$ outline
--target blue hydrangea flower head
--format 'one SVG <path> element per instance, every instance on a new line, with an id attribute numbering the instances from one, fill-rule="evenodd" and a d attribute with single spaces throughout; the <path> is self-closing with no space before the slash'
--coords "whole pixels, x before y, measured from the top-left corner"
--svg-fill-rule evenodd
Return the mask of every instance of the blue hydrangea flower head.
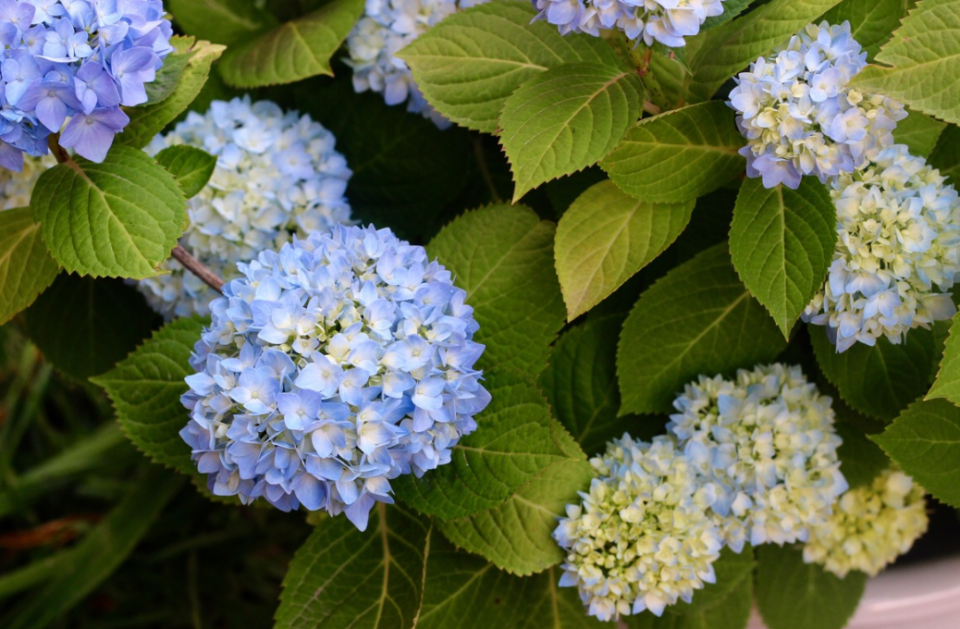
<path id="1" fill-rule="evenodd" d="M 485 0 L 367 0 L 364 14 L 350 34 L 347 41 L 349 53 L 346 63 L 353 68 L 353 85 L 357 92 L 371 91 L 383 94 L 386 103 L 391 106 L 406 102 L 408 111 L 421 114 L 442 128 L 448 127 L 450 122 L 429 105 L 417 87 L 405 62 L 394 55 L 428 29 L 453 13 L 487 1 Z"/>
<path id="2" fill-rule="evenodd" d="M 656 42 L 674 48 L 685 46 L 685 37 L 696 35 L 707 18 L 721 15 L 724 9 L 722 3 L 726 0 L 533 0 L 534 7 L 540 11 L 537 17 L 557 26 L 562 35 L 581 32 L 600 37 L 602 31 L 617 29 L 623 31 L 627 38 L 651 46 Z"/>
<path id="3" fill-rule="evenodd" d="M 130 119 L 119 107 L 140 105 L 147 101 L 145 84 L 153 81 L 165 58 L 173 49 L 169 42 L 172 32 L 170 21 L 165 19 L 162 0 L 0 0 L 0 41 L 5 45 L 0 57 L 0 167 L 20 171 L 24 155 L 39 156 L 47 154 L 47 137 L 60 131 L 60 144 L 97 163 L 104 159 L 116 133 L 122 131 Z"/>
<path id="4" fill-rule="evenodd" d="M 893 143 L 892 129 L 907 115 L 901 103 L 883 96 L 866 94 L 849 87 L 848 82 L 866 66 L 866 54 L 851 34 L 850 24 L 833 25 L 823 22 L 819 26 L 809 25 L 790 40 L 786 47 L 767 58 L 760 57 L 749 69 L 736 77 L 737 86 L 731 91 L 728 104 L 737 111 L 737 125 L 749 144 L 739 152 L 747 158 L 747 172 L 750 177 L 762 177 L 764 186 L 771 189 L 780 183 L 796 190 L 803 175 L 816 175 L 823 182 L 842 173 L 850 173 Z"/>
<path id="5" fill-rule="evenodd" d="M 251 262 L 262 249 L 278 249 L 296 234 L 303 236 L 312 231 L 328 231 L 334 224 L 350 222 L 350 209 L 344 195 L 351 173 L 343 156 L 335 150 L 335 138 L 329 131 L 309 117 L 294 111 L 284 113 L 277 104 L 265 100 L 253 103 L 247 97 L 213 102 L 205 115 L 192 112 L 169 133 L 156 137 L 146 150 L 152 155 L 169 146 L 184 145 L 197 147 L 219 158 L 208 185 L 188 202 L 189 223 L 181 240 L 184 247 L 226 281 L 239 276 L 237 262 Z M 171 258 L 160 267 L 169 272 L 137 283 L 152 307 L 168 318 L 209 313 L 209 305 L 216 293 Z"/>
<path id="6" fill-rule="evenodd" d="M 474 365 L 485 348 L 471 339 L 478 328 L 464 291 L 453 284 L 450 272 L 427 256 L 425 249 L 398 239 L 390 230 L 336 225 L 330 232 L 315 232 L 239 266 L 242 276 L 225 285 L 224 296 L 211 303 L 212 322 L 196 345 L 191 363 L 197 373 L 186 378 L 190 390 L 181 398 L 191 417 L 181 433 L 214 495 L 237 495 L 245 504 L 261 497 L 280 509 L 324 509 L 334 515 L 343 512 L 361 531 L 366 527 L 369 511 L 376 502 L 392 503 L 390 480 L 407 473 L 419 476 L 450 461 L 452 446 L 477 427 L 473 416 L 485 408 L 490 398 Z"/>

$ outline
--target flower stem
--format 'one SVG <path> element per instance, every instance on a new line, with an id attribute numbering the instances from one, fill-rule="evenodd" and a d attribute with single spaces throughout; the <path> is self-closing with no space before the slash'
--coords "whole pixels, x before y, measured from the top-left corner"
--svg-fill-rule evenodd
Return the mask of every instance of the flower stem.
<path id="1" fill-rule="evenodd" d="M 59 163 L 68 163 L 73 162 L 65 149 L 59 145 L 59 133 L 48 135 L 48 147 Z"/>
<path id="2" fill-rule="evenodd" d="M 179 244 L 172 250 L 172 257 L 176 259 L 179 263 L 213 289 L 222 294 L 225 281 L 219 277 L 206 266 L 189 253 L 189 252 Z"/>

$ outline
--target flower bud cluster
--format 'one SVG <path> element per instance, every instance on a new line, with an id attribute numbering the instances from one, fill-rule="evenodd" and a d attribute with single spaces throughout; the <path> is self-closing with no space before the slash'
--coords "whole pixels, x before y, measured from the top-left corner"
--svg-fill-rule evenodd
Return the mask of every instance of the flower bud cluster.
<path id="1" fill-rule="evenodd" d="M 400 240 L 389 230 L 335 225 L 330 233 L 314 232 L 275 251 L 265 250 L 251 263 L 238 265 L 243 276 L 226 284 L 223 297 L 211 303 L 212 322 L 197 343 L 191 364 L 197 373 L 186 378 L 190 390 L 181 399 L 190 412 L 190 423 L 180 432 L 215 495 L 236 495 L 246 504 L 261 496 L 279 509 L 324 509 L 334 515 L 343 512 L 361 531 L 375 502 L 392 503 L 390 480 L 409 472 L 418 476 L 450 461 L 452 446 L 477 427 L 473 416 L 485 408 L 491 397 L 480 383 L 482 373 L 472 367 L 485 348 L 471 340 L 478 327 L 463 290 L 454 287 L 450 272 L 436 261 L 430 262 L 424 249 Z"/>
<path id="2" fill-rule="evenodd" d="M 623 31 L 627 38 L 651 46 L 656 42 L 669 47 L 685 47 L 685 37 L 696 35 L 707 18 L 722 15 L 724 8 L 722 4 L 725 0 L 532 0 L 540 13 L 537 17 L 557 26 L 561 34 L 584 32 L 599 37 L 602 31 L 616 29 Z"/>
<path id="3" fill-rule="evenodd" d="M 841 175 L 833 180 L 831 193 L 837 209 L 839 239 L 825 285 L 803 312 L 803 320 L 825 326 L 840 352 L 859 342 L 872 345 L 882 336 L 897 345 L 912 327 L 929 328 L 934 321 L 950 319 L 957 311 L 948 291 L 960 269 L 960 198 L 952 185 L 947 185 L 944 177 L 921 158 L 911 156 L 906 146 L 896 145 L 887 149 L 852 173 Z"/>
<path id="4" fill-rule="evenodd" d="M 577 586 L 590 615 L 604 621 L 649 610 L 659 617 L 666 606 L 681 600 L 689 602 L 695 590 L 715 581 L 713 565 L 722 547 L 722 536 L 708 511 L 717 493 L 712 486 L 700 484 L 696 470 L 668 436 L 657 437 L 650 443 L 635 441 L 628 434 L 609 444 L 606 454 L 591 460 L 596 472 L 588 493 L 581 493 L 582 504 L 568 506 L 553 535 L 558 544 L 567 551 L 560 586 Z"/>
<path id="5" fill-rule="evenodd" d="M 238 277 L 237 263 L 252 261 L 259 251 L 279 248 L 295 234 L 302 236 L 313 231 L 328 231 L 334 224 L 350 222 L 350 210 L 344 194 L 351 173 L 343 156 L 335 150 L 335 137 L 307 115 L 283 111 L 271 101 L 250 102 L 248 97 L 213 102 L 205 115 L 192 112 L 169 133 L 156 137 L 146 150 L 153 155 L 168 147 L 182 145 L 197 147 L 217 157 L 217 165 L 207 185 L 188 202 L 189 223 L 181 240 L 184 247 L 226 281 Z M 210 313 L 209 304 L 216 293 L 172 259 L 161 265 L 168 273 L 138 282 L 152 307 L 168 318 Z"/>
<path id="6" fill-rule="evenodd" d="M 731 91 L 729 105 L 738 112 L 737 124 L 749 143 L 739 152 L 747 158 L 747 174 L 752 177 L 762 176 L 764 186 L 771 189 L 780 183 L 796 190 L 803 175 L 817 175 L 823 182 L 842 173 L 850 173 L 893 143 L 892 131 L 906 115 L 902 104 L 884 96 L 865 94 L 848 86 L 849 81 L 866 66 L 866 55 L 851 34 L 849 22 L 832 26 L 824 22 L 818 26 L 809 25 L 772 57 L 759 59 L 736 78 L 737 86 Z"/>
<path id="7" fill-rule="evenodd" d="M 427 103 L 412 77 L 408 65 L 394 55 L 431 27 L 453 13 L 483 3 L 487 0 L 366 0 L 364 14 L 351 32 L 347 40 L 349 57 L 345 62 L 353 68 L 353 85 L 357 92 L 371 91 L 383 94 L 385 101 L 389 106 L 406 102 L 408 111 L 421 114 L 443 128 L 451 123 Z"/>
<path id="8" fill-rule="evenodd" d="M 678 413 L 671 415 L 667 427 L 695 469 L 718 490 L 712 505 L 727 544 L 738 553 L 746 541 L 754 545 L 771 542 L 781 544 L 808 540 L 810 528 L 828 521 L 837 498 L 847 489 L 837 456 L 840 439 L 835 433 L 831 398 L 820 395 L 815 385 L 807 381 L 800 368 L 775 364 L 738 372 L 735 381 L 701 376 L 697 382 L 688 384 L 673 404 Z"/>
<path id="9" fill-rule="evenodd" d="M 97 163 L 104 159 L 115 135 L 130 122 L 121 108 L 143 104 L 148 100 L 145 84 L 153 81 L 166 56 L 173 50 L 169 42 L 173 30 L 160 0 L 0 0 L 0 99 L 0 166 L 17 171 L 23 167 L 23 155 L 39 156 L 47 154 L 48 135 L 62 131 L 58 143 Z"/>
<path id="10" fill-rule="evenodd" d="M 912 545 L 928 528 L 928 519 L 925 509 L 924 490 L 909 477 L 897 470 L 889 469 L 882 473 L 870 484 L 850 490 L 842 496 L 832 516 L 823 524 L 812 528 L 810 538 L 804 548 L 804 561 L 824 565 L 827 570 L 842 578 L 851 570 L 859 570 L 873 577 L 900 555 L 906 553 Z"/>

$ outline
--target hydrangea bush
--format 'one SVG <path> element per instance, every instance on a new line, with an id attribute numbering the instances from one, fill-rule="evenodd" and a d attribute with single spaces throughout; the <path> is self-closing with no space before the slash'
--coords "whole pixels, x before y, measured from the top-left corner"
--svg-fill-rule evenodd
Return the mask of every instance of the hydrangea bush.
<path id="1" fill-rule="evenodd" d="M 0 519 L 15 513 L 26 540 L 57 540 L 3 556 L 0 607 L 5 629 L 67 624 L 190 626 L 362 627 L 611 627 L 744 629 L 754 606 L 768 629 L 808 629 L 809 609 L 822 629 L 841 629 L 853 619 L 869 578 L 895 578 L 900 565 L 952 548 L 960 505 L 960 357 L 953 286 L 960 267 L 960 150 L 960 31 L 955 0 L 865 3 L 861 0 L 534 0 L 456 1 L 0 0 L 0 98 L 0 338 L 21 339 L 23 371 L 6 390 L 0 451 Z M 69 380 L 68 393 L 42 398 L 52 368 Z M 86 425 L 88 415 L 106 426 L 68 440 L 58 430 Z M 72 404 L 69 395 L 102 391 L 102 399 Z M 179 576 L 152 582 L 173 561 Z M 183 537 L 159 549 L 166 530 Z M 132 604 L 86 605 L 85 597 Z"/>

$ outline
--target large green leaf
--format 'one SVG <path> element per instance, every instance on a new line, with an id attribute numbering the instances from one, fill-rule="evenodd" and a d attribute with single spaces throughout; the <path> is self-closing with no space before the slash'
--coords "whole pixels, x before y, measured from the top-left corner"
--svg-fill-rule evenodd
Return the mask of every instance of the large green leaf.
<path id="1" fill-rule="evenodd" d="M 921 328 L 910 330 L 901 344 L 895 345 L 884 339 L 879 339 L 873 347 L 858 343 L 841 353 L 837 353 L 835 347 L 828 339 L 824 326 L 808 326 L 817 361 L 826 378 L 836 386 L 842 398 L 854 409 L 870 417 L 887 422 L 891 421 L 909 404 L 926 393 L 932 378 L 937 353 L 939 349 L 932 333 Z"/>
<path id="2" fill-rule="evenodd" d="M 284 578 L 280 604 L 275 615 L 275 629 L 338 629 L 349 626 L 358 629 L 411 629 L 416 626 L 423 596 L 427 564 L 431 545 L 432 523 L 396 506 L 387 507 L 380 502 L 371 512 L 367 530 L 361 533 L 344 515 L 323 520 L 296 553 Z"/>
<path id="3" fill-rule="evenodd" d="M 178 434 L 189 421 L 189 414 L 180 401 L 180 397 L 188 388 L 183 379 L 194 372 L 188 364 L 194 344 L 199 340 L 203 325 L 200 318 L 180 318 L 166 325 L 112 371 L 91 379 L 96 384 L 104 388 L 114 405 L 118 419 L 125 432 L 135 445 L 156 462 L 192 476 L 197 474 L 196 465 L 192 462 L 190 449 Z"/>
<path id="4" fill-rule="evenodd" d="M 564 553 L 552 537 L 559 518 L 564 516 L 566 505 L 579 503 L 578 491 L 587 491 L 594 473 L 583 452 L 563 428 L 556 425 L 555 432 L 558 442 L 569 458 L 561 459 L 546 467 L 513 494 L 506 503 L 463 520 L 440 522 L 438 526 L 443 533 L 459 547 L 481 555 L 505 571 L 522 576 L 540 572 L 563 561 Z"/>
<path id="5" fill-rule="evenodd" d="M 49 254 L 40 236 L 40 226 L 34 221 L 29 207 L 0 211 L 0 324 L 4 323 L 33 302 L 41 292 L 51 285 L 58 273 L 58 267 Z"/>
<path id="6" fill-rule="evenodd" d="M 673 401 L 686 384 L 700 375 L 728 374 L 737 369 L 773 360 L 786 344 L 775 323 L 739 280 L 733 267 L 725 243 L 713 247 L 673 270 L 642 294 L 624 325 L 618 349 L 617 370 L 622 400 L 621 413 L 649 413 L 670 412 Z"/>
<path id="7" fill-rule="evenodd" d="M 622 435 L 627 425 L 625 420 L 618 418 L 620 399 L 616 376 L 616 347 L 623 321 L 621 315 L 609 315 L 599 318 L 590 318 L 585 323 L 567 330 L 556 343 L 551 354 L 548 368 L 541 373 L 539 381 L 547 397 L 556 418 L 566 427 L 589 456 L 603 451 L 608 441 Z"/>
<path id="8" fill-rule="evenodd" d="M 116 279 L 98 279 L 61 274 L 45 292 L 23 314 L 28 334 L 49 361 L 59 369 L 77 378 L 84 378 L 107 371 L 149 336 L 158 322 L 159 317 L 146 303 L 143 297 L 134 287 Z"/>
<path id="9" fill-rule="evenodd" d="M 158 163 L 173 174 L 187 198 L 191 198 L 200 192 L 209 180 L 215 169 L 217 162 L 217 158 L 195 147 L 183 145 L 171 146 L 160 151 L 155 157 Z"/>
<path id="10" fill-rule="evenodd" d="M 872 437 L 896 463 L 937 499 L 954 507 L 960 508 L 960 409 L 944 399 L 913 403 L 882 434 Z"/>
<path id="11" fill-rule="evenodd" d="M 866 485 L 871 482 L 884 470 L 890 465 L 889 460 L 880 447 L 875 443 L 857 426 L 850 422 L 844 420 L 837 406 L 843 402 L 836 400 L 833 404 L 837 414 L 836 432 L 843 441 L 837 450 L 837 456 L 841 463 L 841 471 L 851 489 Z"/>
<path id="12" fill-rule="evenodd" d="M 745 141 L 737 130 L 732 113 L 723 102 L 716 101 L 683 108 L 643 120 L 629 132 L 624 141 L 600 163 L 616 184 L 627 193 L 648 202 L 680 202 L 692 200 L 724 185 L 744 169 L 745 161 L 738 153 Z"/>
<path id="13" fill-rule="evenodd" d="M 438 258 L 456 277 L 456 284 L 467 292 L 466 302 L 475 309 L 475 317 L 480 327 L 474 339 L 487 347 L 478 364 L 482 368 L 503 367 L 520 369 L 533 377 L 543 369 L 549 348 L 564 322 L 564 309 L 559 284 L 553 266 L 554 224 L 539 220 L 534 212 L 522 206 L 495 205 L 466 213 L 445 227 L 427 246 L 429 254 Z"/>
<path id="14" fill-rule="evenodd" d="M 318 10 L 297 19 L 289 21 L 260 36 L 230 47 L 224 54 L 220 67 L 221 74 L 227 83 L 240 88 L 251 88 L 290 83 L 318 75 L 333 75 L 330 60 L 362 14 L 364 5 L 363 0 L 331 0 Z"/>
<path id="15" fill-rule="evenodd" d="M 623 193 L 610 180 L 593 185 L 574 202 L 559 221 L 555 245 L 556 268 L 567 309 L 568 320 L 572 320 L 595 306 L 666 249 L 688 225 L 694 206 L 694 201 L 674 204 L 659 204 L 642 201 Z"/>
<path id="16" fill-rule="evenodd" d="M 941 174 L 952 179 L 954 184 L 960 179 L 960 128 L 954 125 L 948 125 L 939 138 L 936 146 L 930 156 L 929 163 L 940 170 Z"/>
<path id="17" fill-rule="evenodd" d="M 262 31 L 277 26 L 277 20 L 267 11 L 246 0 L 166 0 L 166 7 L 172 15 L 174 20 L 187 34 L 219 44 L 230 45 L 258 34 Z"/>
<path id="18" fill-rule="evenodd" d="M 467 517 L 502 504 L 549 466 L 564 461 L 573 461 L 583 458 L 582 451 L 569 452 L 562 439 L 566 436 L 562 428 L 551 418 L 549 408 L 541 392 L 518 373 L 507 372 L 487 377 L 486 385 L 492 397 L 490 404 L 477 418 L 478 430 L 464 438 L 453 448 L 450 463 L 442 466 L 418 479 L 410 475 L 402 476 L 392 483 L 398 498 L 425 514 L 438 516 L 444 519 Z"/>
<path id="19" fill-rule="evenodd" d="M 544 71 L 567 63 L 590 62 L 616 67 L 621 63 L 610 45 L 601 39 L 584 34 L 561 36 L 554 25 L 541 21 L 531 23 L 537 12 L 530 3 L 510 0 L 475 6 L 447 18 L 416 39 L 397 55 L 410 66 L 414 79 L 426 98 L 440 113 L 460 125 L 490 134 L 498 129 L 498 119 L 506 98 L 529 79 Z"/>
<path id="20" fill-rule="evenodd" d="M 780 185 L 768 190 L 758 178 L 743 181 L 736 204 L 730 232 L 730 249 L 733 263 L 741 279 L 754 296 L 771 314 L 784 336 L 789 338 L 790 332 L 803 310 L 822 286 L 837 243 L 836 212 L 832 199 L 824 186 L 812 178 L 805 178 L 796 191 Z"/>
<path id="21" fill-rule="evenodd" d="M 943 355 L 935 381 L 927 394 L 926 399 L 946 398 L 955 404 L 960 405 L 960 342 L 958 338 L 960 334 L 960 327 L 957 323 L 960 318 L 960 314 L 954 316 L 950 328 L 949 335 L 945 342 Z"/>
<path id="22" fill-rule="evenodd" d="M 643 87 L 634 69 L 591 63 L 577 63 L 559 66 L 534 76 L 506 99 L 500 121 L 502 132 L 500 140 L 512 168 L 515 183 L 514 202 L 542 183 L 580 170 L 597 162 L 614 149 L 640 115 Z"/>
<path id="23" fill-rule="evenodd" d="M 187 219 L 185 196 L 173 176 L 142 151 L 124 146 L 114 146 L 101 165 L 82 158 L 68 164 L 60 164 L 42 173 L 36 185 L 31 204 L 34 216 L 41 226 L 41 234 L 54 259 L 67 271 L 97 277 L 125 277 L 139 279 L 156 275 L 158 266 L 165 260 L 176 245 Z"/>
<path id="24" fill-rule="evenodd" d="M 795 547 L 767 544 L 757 548 L 758 562 L 756 581 L 756 604 L 765 623 L 769 629 L 842 629 L 855 611 L 863 594 L 867 578 L 863 572 L 852 571 L 843 579 L 825 571 L 819 564 L 804 564 L 801 550 Z"/>
<path id="25" fill-rule="evenodd" d="M 128 490 L 116 507 L 75 547 L 55 555 L 57 571 L 50 574 L 36 594 L 25 598 L 21 604 L 4 618 L 4 629 L 33 629 L 50 626 L 92 592 L 122 564 L 147 532 L 157 517 L 182 484 L 182 479 L 159 468 L 150 466 L 146 473 L 130 479 Z"/>
<path id="26" fill-rule="evenodd" d="M 851 85 L 867 90 L 880 93 L 902 101 L 914 109 L 954 123 L 960 122 L 960 4 L 953 0 L 922 0 L 904 20 L 901 27 L 894 32 L 893 39 L 883 46 L 875 59 L 884 65 L 869 66 L 851 81 Z"/>
<path id="27" fill-rule="evenodd" d="M 895 141 L 900 144 L 904 144 L 908 146 L 911 154 L 923 157 L 929 156 L 934 149 L 947 124 L 925 115 L 917 112 L 909 112 L 908 117 L 898 123 L 896 128 L 893 132 Z"/>
<path id="28" fill-rule="evenodd" d="M 163 100 L 126 110 L 131 121 L 123 132 L 117 135 L 115 143 L 139 149 L 144 147 L 171 122 L 190 106 L 200 93 L 208 78 L 211 65 L 224 51 L 224 46 L 203 41 L 197 41 L 192 37 L 173 37 L 170 42 L 176 50 L 164 63 L 176 63 L 183 66 L 177 86 Z M 185 62 L 181 63 L 172 57 L 186 57 Z"/>
<path id="29" fill-rule="evenodd" d="M 844 0 L 825 14 L 822 19 L 831 24 L 842 24 L 845 20 L 850 22 L 852 35 L 868 54 L 871 59 L 875 57 L 882 44 L 889 40 L 891 34 L 900 24 L 901 19 L 906 16 L 910 4 L 910 0 Z"/>

